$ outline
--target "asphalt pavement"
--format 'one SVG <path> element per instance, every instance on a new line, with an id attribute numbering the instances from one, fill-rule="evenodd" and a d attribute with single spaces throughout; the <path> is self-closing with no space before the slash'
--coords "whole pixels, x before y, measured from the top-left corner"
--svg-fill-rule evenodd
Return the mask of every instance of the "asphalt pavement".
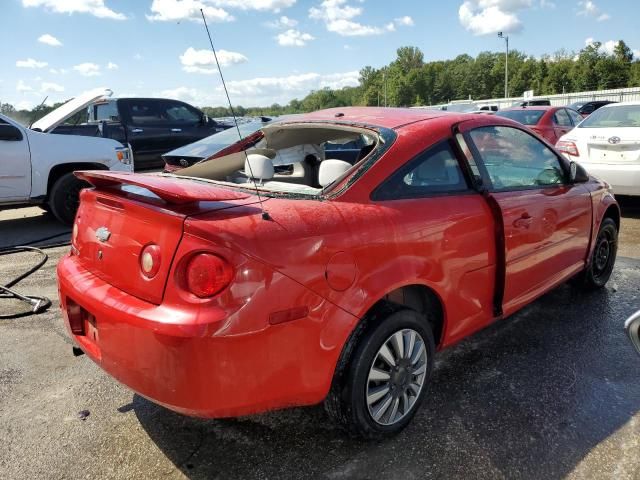
<path id="1" fill-rule="evenodd" d="M 519 478 L 528 479 L 640 479 L 640 360 L 622 331 L 625 318 L 640 307 L 640 202 L 625 201 L 618 260 L 611 283 L 601 291 L 585 294 L 565 284 L 513 316 L 440 353 L 426 400 L 409 427 L 396 437 L 380 442 L 366 442 L 350 439 L 329 421 L 321 406 L 292 409 L 236 419 L 202 421 L 173 413 L 136 395 L 114 381 L 85 356 L 74 358 L 61 320 L 56 297 L 55 264 L 69 247 L 48 248 L 49 263 L 17 286 L 21 292 L 49 296 L 54 306 L 44 314 L 13 320 L 0 320 L 0 479 L 98 478 L 291 479 L 310 478 L 339 479 Z M 68 237 L 65 229 L 36 208 L 0 212 L 0 247 L 62 233 L 47 241 L 56 242 Z M 0 258 L 0 282 L 5 282 L 33 263 L 33 254 L 22 253 Z M 1 301 L 0 314 L 20 305 Z"/>

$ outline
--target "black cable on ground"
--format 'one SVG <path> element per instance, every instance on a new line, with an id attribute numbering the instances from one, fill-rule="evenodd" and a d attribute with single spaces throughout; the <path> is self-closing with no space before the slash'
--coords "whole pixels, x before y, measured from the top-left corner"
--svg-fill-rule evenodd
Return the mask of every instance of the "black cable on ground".
<path id="1" fill-rule="evenodd" d="M 46 311 L 51 305 L 51 300 L 43 296 L 23 295 L 10 288 L 38 270 L 47 262 L 48 256 L 42 249 L 29 246 L 18 246 L 0 250 L 0 256 L 8 255 L 23 252 L 35 252 L 40 256 L 40 260 L 33 266 L 23 273 L 12 279 L 4 285 L 0 285 L 0 300 L 5 299 L 12 299 L 21 301 L 30 305 L 30 310 L 8 314 L 0 314 L 0 319 L 13 319 L 40 313 Z"/>

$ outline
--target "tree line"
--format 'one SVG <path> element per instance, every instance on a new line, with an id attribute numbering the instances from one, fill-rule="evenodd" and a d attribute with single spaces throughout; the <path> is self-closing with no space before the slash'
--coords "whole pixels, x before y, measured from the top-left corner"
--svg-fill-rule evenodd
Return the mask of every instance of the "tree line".
<path id="1" fill-rule="evenodd" d="M 274 115 L 301 113 L 327 108 L 347 106 L 370 106 L 383 105 L 399 107 L 444 104 L 457 99 L 479 100 L 502 97 L 504 93 L 505 54 L 500 52 L 481 52 L 475 58 L 465 54 L 450 60 L 425 62 L 423 53 L 416 47 L 406 46 L 398 49 L 394 60 L 381 68 L 366 66 L 360 70 L 358 86 L 335 89 L 325 88 L 313 91 L 302 99 L 294 99 L 285 105 L 274 104 L 270 106 L 252 107 L 234 106 L 235 113 L 239 116 Z M 632 87 L 640 87 L 640 62 L 624 41 L 620 40 L 611 53 L 604 51 L 600 42 L 594 42 L 576 53 L 563 50 L 537 58 L 515 50 L 509 52 L 509 96 L 521 96 L 526 90 L 533 90 L 537 96 L 583 91 Z M 30 110 L 16 110 L 12 105 L 0 102 L 0 111 L 27 124 L 40 118 L 61 104 L 50 106 L 42 105 Z M 231 116 L 228 107 L 204 107 L 203 111 L 212 118 Z"/>

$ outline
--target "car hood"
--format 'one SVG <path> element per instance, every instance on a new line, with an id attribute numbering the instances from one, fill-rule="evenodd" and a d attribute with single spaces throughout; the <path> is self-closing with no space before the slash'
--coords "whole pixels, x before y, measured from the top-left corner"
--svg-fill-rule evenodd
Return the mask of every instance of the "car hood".
<path id="1" fill-rule="evenodd" d="M 52 130 L 63 122 L 68 118 L 85 108 L 90 104 L 105 97 L 110 97 L 113 93 L 110 89 L 104 88 L 100 88 L 82 93 L 49 113 L 34 123 L 31 127 L 33 129 L 38 129 L 44 132 L 48 132 Z"/>

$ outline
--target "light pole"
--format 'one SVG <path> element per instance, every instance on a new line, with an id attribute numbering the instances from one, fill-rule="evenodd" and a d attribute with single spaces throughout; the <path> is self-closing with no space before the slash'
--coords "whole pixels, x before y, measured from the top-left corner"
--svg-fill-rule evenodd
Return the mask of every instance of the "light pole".
<path id="1" fill-rule="evenodd" d="M 503 35 L 503 32 L 499 32 L 498 37 L 504 39 L 506 43 L 505 64 L 505 91 L 504 95 L 506 99 L 507 98 L 509 97 L 508 92 L 508 65 L 509 43 L 509 38 L 507 35 Z"/>

